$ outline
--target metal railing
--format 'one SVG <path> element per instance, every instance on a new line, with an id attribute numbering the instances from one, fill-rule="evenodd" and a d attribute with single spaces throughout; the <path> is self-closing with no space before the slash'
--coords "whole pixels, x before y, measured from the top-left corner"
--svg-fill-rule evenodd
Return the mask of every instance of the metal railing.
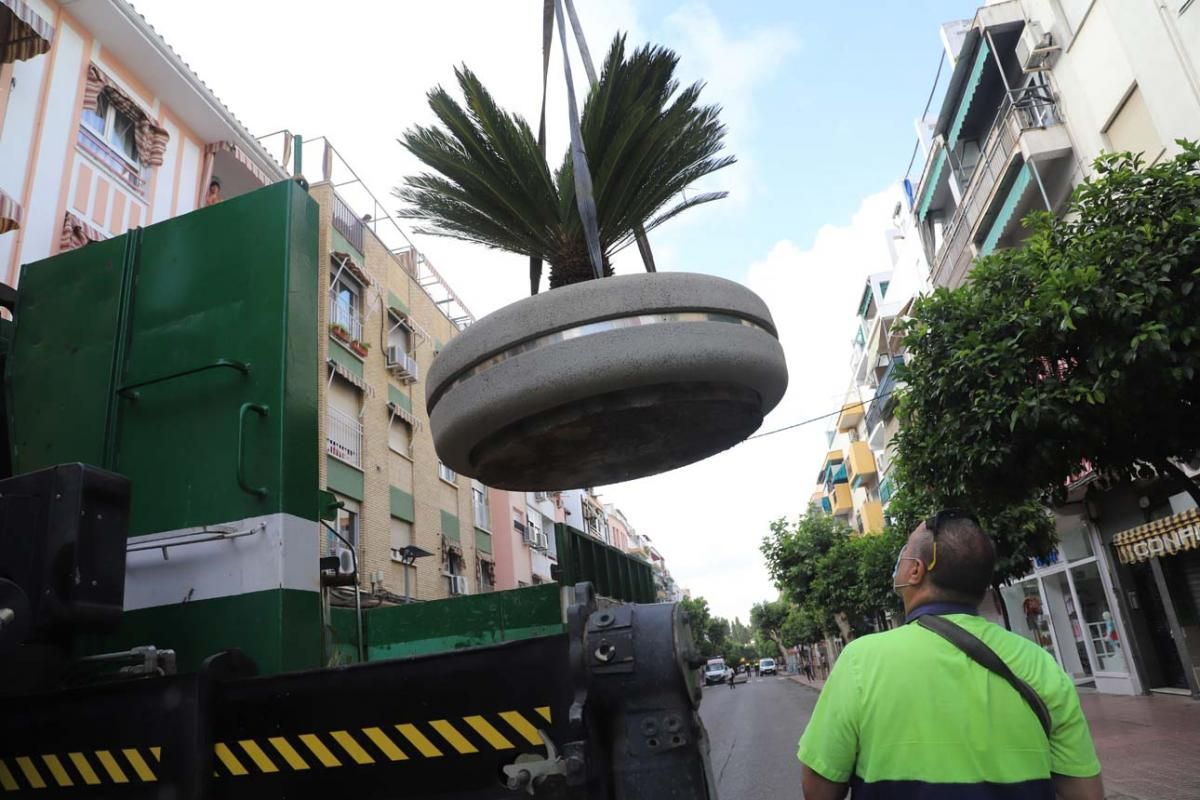
<path id="1" fill-rule="evenodd" d="M 491 531 L 490 516 L 490 511 L 486 499 L 482 499 L 473 492 L 472 503 L 475 526 L 486 531 Z"/>
<path id="2" fill-rule="evenodd" d="M 874 398 L 871 402 L 866 414 L 866 425 L 869 432 L 874 430 L 876 426 L 890 419 L 889 413 L 895 402 L 894 392 L 898 384 L 897 370 L 903 367 L 904 357 L 898 355 L 893 357 L 880 381 Z"/>
<path id="3" fill-rule="evenodd" d="M 361 255 L 364 251 L 364 223 L 346 203 L 335 193 L 333 199 L 332 222 L 333 228 L 343 235 L 346 239 Z"/>
<path id="4" fill-rule="evenodd" d="M 1048 127 L 1062 122 L 1055 102 L 1046 87 L 1036 86 L 1013 91 L 1006 98 L 983 143 L 980 158 L 971 170 L 961 201 L 952 218 L 941 247 L 935 257 L 932 273 L 934 285 L 955 286 L 963 280 L 974 257 L 970 244 L 972 231 L 987 208 L 997 184 L 1007 171 L 1011 159 L 1018 146 L 1020 134 L 1027 130 Z"/>
<path id="5" fill-rule="evenodd" d="M 352 304 L 340 299 L 331 293 L 329 297 L 329 322 L 331 329 L 338 327 L 344 329 L 352 341 L 362 341 L 363 337 L 362 322 L 360 312 Z"/>
<path id="6" fill-rule="evenodd" d="M 327 453 L 332 456 L 350 465 L 362 469 L 362 456 L 363 428 L 358 419 L 331 408 L 327 412 Z"/>

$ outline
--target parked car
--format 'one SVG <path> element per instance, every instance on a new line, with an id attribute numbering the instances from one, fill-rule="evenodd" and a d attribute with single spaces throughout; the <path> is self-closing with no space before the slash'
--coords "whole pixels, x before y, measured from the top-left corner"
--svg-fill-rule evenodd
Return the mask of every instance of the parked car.
<path id="1" fill-rule="evenodd" d="M 762 658 L 759 663 L 759 675 L 777 675 L 777 670 L 774 659 L 770 658 Z"/>

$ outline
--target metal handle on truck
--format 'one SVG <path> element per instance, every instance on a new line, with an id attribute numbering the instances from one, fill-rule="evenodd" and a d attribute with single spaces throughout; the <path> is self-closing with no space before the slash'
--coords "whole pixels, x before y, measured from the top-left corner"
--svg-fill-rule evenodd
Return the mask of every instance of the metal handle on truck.
<path id="1" fill-rule="evenodd" d="M 248 402 L 242 404 L 239 410 L 236 458 L 237 458 L 236 469 L 238 484 L 245 492 L 261 497 L 265 497 L 269 490 L 265 487 L 253 487 L 248 484 L 244 472 L 245 419 L 248 411 L 253 411 L 265 418 L 269 412 L 269 407 L 262 404 Z"/>

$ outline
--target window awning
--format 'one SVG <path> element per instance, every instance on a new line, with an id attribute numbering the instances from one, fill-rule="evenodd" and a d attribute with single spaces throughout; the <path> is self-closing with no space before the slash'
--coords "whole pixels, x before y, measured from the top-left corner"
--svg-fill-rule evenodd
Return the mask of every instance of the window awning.
<path id="1" fill-rule="evenodd" d="M 342 271 L 351 275 L 363 286 L 370 286 L 374 283 L 371 278 L 353 259 L 349 254 L 341 251 L 332 251 L 330 254 L 331 260 L 331 264 L 335 271 Z"/>
<path id="2" fill-rule="evenodd" d="M 65 251 L 81 247 L 91 242 L 105 240 L 106 236 L 82 220 L 74 214 L 69 211 L 65 213 L 63 226 L 60 236 L 60 251 Z"/>
<path id="3" fill-rule="evenodd" d="M 984 256 L 993 252 L 996 246 L 1012 219 L 1016 210 L 1032 181 L 1032 168 L 1027 161 L 1022 166 L 1013 183 L 1010 187 L 1001 208 L 992 224 L 986 237 L 979 250 L 979 255 Z"/>
<path id="4" fill-rule="evenodd" d="M 393 417 L 398 417 L 415 430 L 419 430 L 423 427 L 421 421 L 414 415 L 395 402 L 389 402 L 387 406 Z"/>
<path id="5" fill-rule="evenodd" d="M 990 55 L 990 50 L 987 40 L 982 40 L 979 47 L 961 97 L 947 137 L 948 146 L 953 149 L 956 145 L 972 101 L 974 95 L 980 83 L 987 60 Z"/>
<path id="6" fill-rule="evenodd" d="M 941 149 L 930 171 L 929 179 L 923 187 L 921 201 L 919 207 L 919 219 L 923 222 L 927 215 L 947 160 L 947 154 L 945 149 Z"/>
<path id="7" fill-rule="evenodd" d="M 9 15 L 9 34 L 7 40 L 0 45 L 0 64 L 30 59 L 49 51 L 53 42 L 54 28 L 21 0 L 0 0 L 0 15 Z"/>
<path id="8" fill-rule="evenodd" d="M 166 129 L 158 125 L 140 105 L 121 89 L 106 75 L 93 64 L 88 67 L 83 103 L 83 108 L 94 111 L 98 108 L 99 97 L 103 94 L 114 108 L 134 121 L 134 135 L 141 162 L 148 166 L 162 166 L 169 138 L 169 134 Z"/>
<path id="9" fill-rule="evenodd" d="M 11 197 L 0 189 L 0 234 L 6 233 L 20 228 L 22 220 L 22 207 Z"/>
<path id="10" fill-rule="evenodd" d="M 218 141 L 208 144 L 205 149 L 207 153 L 227 152 L 231 154 L 233 158 L 246 168 L 260 185 L 268 185 L 272 180 L 258 167 L 233 143 L 228 141 Z"/>
<path id="11" fill-rule="evenodd" d="M 1192 508 L 1169 517 L 1153 521 L 1115 535 L 1112 543 L 1121 563 L 1132 564 L 1147 560 L 1152 557 L 1173 555 L 1187 550 L 1200 549 L 1200 509 Z"/>

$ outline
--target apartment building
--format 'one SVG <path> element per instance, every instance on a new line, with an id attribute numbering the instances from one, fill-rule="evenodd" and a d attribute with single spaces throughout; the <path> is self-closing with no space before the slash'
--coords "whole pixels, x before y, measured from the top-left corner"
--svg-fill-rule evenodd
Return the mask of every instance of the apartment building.
<path id="1" fill-rule="evenodd" d="M 0 235 L 0 280 L 15 286 L 20 265 L 192 210 L 204 204 L 209 186 L 215 178 L 225 199 L 287 177 L 284 171 L 131 5 L 121 0 L 61 3 L 50 0 L 4 0 L 0 12 L 11 39 L 0 57 Z"/>

